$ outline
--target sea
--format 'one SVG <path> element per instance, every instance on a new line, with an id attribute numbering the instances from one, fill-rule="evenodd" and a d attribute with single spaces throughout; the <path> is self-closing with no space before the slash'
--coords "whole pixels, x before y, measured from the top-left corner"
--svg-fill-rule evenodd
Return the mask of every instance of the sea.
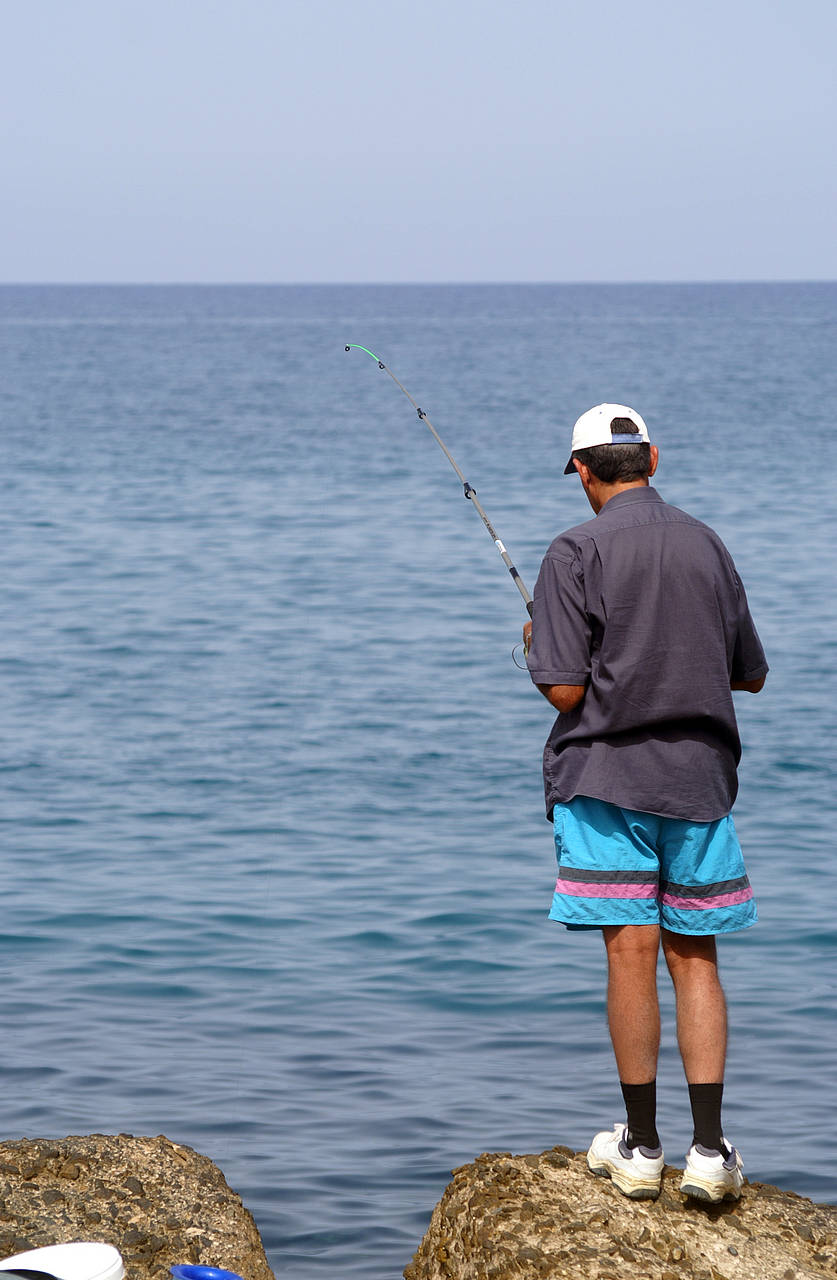
<path id="1" fill-rule="evenodd" d="M 358 343 L 382 359 L 428 416 L 481 501 L 530 590 L 552 537 L 591 516 L 577 478 L 562 475 L 575 416 L 605 399 L 638 408 L 660 448 L 659 492 L 718 530 L 737 562 L 772 670 L 761 695 L 735 694 L 744 748 L 736 820 L 760 910 L 758 926 L 719 943 L 731 1028 L 724 1121 L 751 1178 L 837 1204 L 833 1127 L 837 1099 L 835 785 L 837 283 L 639 285 L 16 287 L 0 288 L 0 806 L 3 910 L 0 937 L 0 1135 L 4 1139 L 100 1132 L 164 1135 L 210 1155 L 255 1216 L 273 1270 L 286 1280 L 393 1280 L 412 1257 L 453 1168 L 486 1151 L 539 1152 L 558 1143 L 581 1149 L 624 1114 L 605 1029 L 603 947 L 597 934 L 570 934 L 547 919 L 555 873 L 551 830 L 544 817 L 540 757 L 553 713 L 514 661 L 526 609 L 453 470 L 408 398 Z M 660 970 L 664 1041 L 658 1082 L 660 1130 L 670 1164 L 680 1162 L 692 1136 L 668 982 Z"/>

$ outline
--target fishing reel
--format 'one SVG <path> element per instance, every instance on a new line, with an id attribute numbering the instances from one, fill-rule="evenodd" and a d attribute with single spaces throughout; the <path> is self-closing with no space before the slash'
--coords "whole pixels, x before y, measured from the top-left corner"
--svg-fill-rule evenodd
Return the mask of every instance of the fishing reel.
<path id="1" fill-rule="evenodd" d="M 526 661 L 531 647 L 531 622 L 527 622 L 524 628 L 524 638 L 513 647 L 512 652 L 512 657 L 515 664 L 519 669 L 528 671 L 528 665 Z M 524 660 L 521 664 L 518 660 L 517 654 L 518 650 L 522 650 Z M 531 613 L 531 607 L 527 602 L 527 607 Z"/>
<path id="2" fill-rule="evenodd" d="M 528 654 L 528 645 L 521 640 L 512 648 L 511 655 L 515 666 L 522 670 L 528 671 L 528 667 L 525 659 Z M 518 651 L 522 651 L 524 658 L 523 662 L 518 661 Z"/>

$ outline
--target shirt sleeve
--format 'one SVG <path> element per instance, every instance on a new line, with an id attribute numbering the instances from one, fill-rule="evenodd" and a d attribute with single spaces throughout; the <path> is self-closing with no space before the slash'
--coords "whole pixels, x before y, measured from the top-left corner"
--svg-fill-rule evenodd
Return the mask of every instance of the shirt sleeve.
<path id="1" fill-rule="evenodd" d="M 763 648 L 750 613 L 745 590 L 740 578 L 736 572 L 736 581 L 739 598 L 738 629 L 733 654 L 731 676 L 731 682 L 755 680 L 766 674 L 769 669 Z"/>
<path id="2" fill-rule="evenodd" d="M 566 684 L 585 685 L 591 669 L 591 627 L 586 609 L 582 567 L 578 556 L 569 555 L 565 558 L 550 553 L 543 561 L 535 587 L 532 626 L 532 641 L 527 661 L 532 683 L 548 685 Z"/>

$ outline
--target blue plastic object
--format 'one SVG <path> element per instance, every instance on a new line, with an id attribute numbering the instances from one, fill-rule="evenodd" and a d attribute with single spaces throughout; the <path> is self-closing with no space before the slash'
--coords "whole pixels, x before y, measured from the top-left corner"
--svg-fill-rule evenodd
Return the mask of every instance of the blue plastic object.
<path id="1" fill-rule="evenodd" d="M 170 1268 L 171 1273 L 175 1280 L 244 1280 L 241 1276 L 231 1271 L 203 1265 L 187 1265 L 175 1265 Z"/>

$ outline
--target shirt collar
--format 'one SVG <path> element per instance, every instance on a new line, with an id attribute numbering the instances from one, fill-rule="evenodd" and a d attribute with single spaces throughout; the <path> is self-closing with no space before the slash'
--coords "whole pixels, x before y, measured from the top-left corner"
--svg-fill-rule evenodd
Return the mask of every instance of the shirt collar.
<path id="1" fill-rule="evenodd" d="M 623 506 L 639 502 L 663 502 L 662 498 L 656 489 L 650 485 L 626 489 L 615 494 L 602 508 L 598 514 L 602 515 Z"/>

